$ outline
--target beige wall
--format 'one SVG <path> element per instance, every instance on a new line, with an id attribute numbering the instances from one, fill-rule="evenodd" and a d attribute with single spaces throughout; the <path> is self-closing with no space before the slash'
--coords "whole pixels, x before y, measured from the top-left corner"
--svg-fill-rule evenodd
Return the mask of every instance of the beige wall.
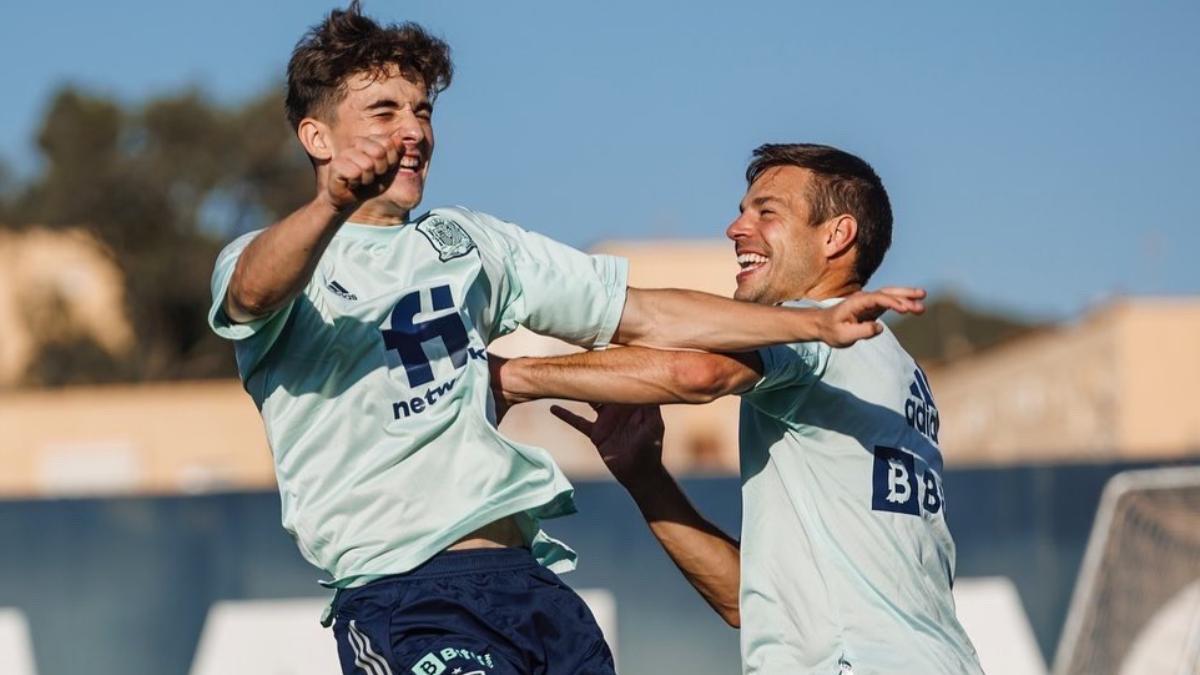
<path id="1" fill-rule="evenodd" d="M 1117 444 L 1141 454 L 1157 456 L 1186 454 L 1187 450 L 1200 448 L 1200 301 L 1175 299 L 1120 304 L 1114 309 L 1116 328 L 1120 343 L 1119 359 L 1122 366 L 1121 386 L 1115 397 L 1121 412 L 1119 425 L 1116 431 Z"/>
<path id="2" fill-rule="evenodd" d="M 0 467 L 0 496 L 32 495 L 206 491 L 270 486 L 273 481 L 272 463 L 259 416 L 251 400 L 234 381 L 178 383 L 160 385 L 91 387 L 0 394 Z"/>
<path id="3" fill-rule="evenodd" d="M 948 461 L 989 462 L 1193 457 L 1200 453 L 1200 338 L 1200 298 L 1122 300 L 1097 311 L 1079 323 L 1046 330 L 928 373 L 942 417 L 942 446 Z"/>

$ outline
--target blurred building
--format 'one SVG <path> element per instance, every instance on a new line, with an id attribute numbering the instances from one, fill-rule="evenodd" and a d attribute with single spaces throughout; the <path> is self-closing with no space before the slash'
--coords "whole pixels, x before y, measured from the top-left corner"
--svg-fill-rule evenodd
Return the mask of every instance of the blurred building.
<path id="1" fill-rule="evenodd" d="M 1200 418 L 1195 417 L 1195 384 L 1200 378 L 1200 298 L 1125 299 L 1098 309 L 1077 323 L 1038 330 L 928 370 L 942 419 L 941 444 L 950 465 L 1165 459 L 1200 455 Z M 200 492 L 273 487 L 273 469 L 261 422 L 251 401 L 236 381 L 219 381 L 15 391 L 0 394 L 0 467 L 0 496 L 31 495 Z M 597 249 L 630 258 L 632 286 L 693 288 L 728 296 L 732 293 L 737 265 L 728 242 L 672 242 L 606 243 Z M 737 472 L 737 399 L 730 398 L 705 406 L 667 406 L 665 456 L 672 470 L 729 475 Z M 549 414 L 547 402 L 515 407 L 500 427 L 514 439 L 547 447 L 572 477 L 604 476 L 605 472 L 593 449 L 579 434 Z M 501 355 L 550 355 L 575 348 L 522 330 L 493 344 Z M 0 331 L 12 329 L 8 320 L 0 316 Z"/>
<path id="2" fill-rule="evenodd" d="M 112 356 L 122 355 L 134 346 L 133 333 L 125 308 L 125 280 L 111 254 L 99 240 L 82 229 L 47 229 L 35 227 L 19 231 L 0 229 L 0 310 L 0 389 L 17 385 L 23 381 L 45 346 L 86 339 Z"/>
<path id="3" fill-rule="evenodd" d="M 1200 455 L 1200 416 L 1196 415 L 1200 370 L 1200 298 L 1126 298 L 1098 308 L 1076 324 L 1045 329 L 928 371 L 942 418 L 942 446 L 949 460 L 977 463 L 1015 463 L 1071 460 L 1094 461 L 1168 459 Z"/>

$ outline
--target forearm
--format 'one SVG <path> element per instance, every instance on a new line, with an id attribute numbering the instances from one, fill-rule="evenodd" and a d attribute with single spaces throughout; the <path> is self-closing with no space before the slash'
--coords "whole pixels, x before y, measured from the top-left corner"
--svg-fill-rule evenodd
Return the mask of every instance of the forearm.
<path id="1" fill-rule="evenodd" d="M 325 248 L 345 219 L 344 215 L 323 200 L 315 199 L 265 230 L 248 245 L 241 255 L 235 268 L 225 300 L 225 311 L 233 321 L 245 322 L 277 310 L 298 295 L 308 282 Z"/>
<path id="2" fill-rule="evenodd" d="M 757 358 L 750 355 L 726 355 L 632 347 L 546 358 L 521 358 L 502 363 L 494 374 L 505 399 L 512 404 L 543 398 L 556 398 L 602 403 L 643 404 L 679 403 L 704 403 L 747 388 L 760 378 Z"/>
<path id="3" fill-rule="evenodd" d="M 641 289 L 629 288 L 625 310 L 613 341 L 619 344 L 691 349 L 721 352 L 739 352 L 776 344 L 822 339 L 825 329 L 822 324 L 824 317 L 820 309 L 781 308 L 734 300 L 696 291 L 673 289 Z"/>
<path id="4" fill-rule="evenodd" d="M 740 626 L 739 597 L 740 571 L 740 553 L 738 543 L 700 515 L 664 468 L 657 476 L 627 487 L 634 498 L 654 535 L 675 564 L 710 606 L 732 627 Z"/>

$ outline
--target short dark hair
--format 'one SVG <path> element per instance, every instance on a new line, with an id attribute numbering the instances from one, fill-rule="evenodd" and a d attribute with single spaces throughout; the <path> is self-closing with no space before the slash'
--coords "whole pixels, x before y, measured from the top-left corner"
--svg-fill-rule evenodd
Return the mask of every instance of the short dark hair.
<path id="1" fill-rule="evenodd" d="M 833 147 L 815 144 L 764 144 L 755 149 L 746 173 L 747 184 L 752 184 L 769 168 L 788 165 L 808 169 L 814 173 L 813 188 L 809 196 L 813 209 L 811 224 L 815 225 L 843 214 L 849 214 L 857 220 L 857 255 L 854 272 L 859 282 L 865 284 L 878 268 L 891 244 L 893 218 L 889 198 L 880 178 L 867 162 L 856 156 Z"/>
<path id="2" fill-rule="evenodd" d="M 306 116 L 324 116 L 327 120 L 344 96 L 347 77 L 361 73 L 379 77 L 395 66 L 405 78 L 415 82 L 419 78 L 431 100 L 450 85 L 453 69 L 449 46 L 416 23 L 408 22 L 383 26 L 362 14 L 359 0 L 353 0 L 345 10 L 333 10 L 323 22 L 310 28 L 297 44 L 288 63 L 286 109 L 289 121 L 295 129 Z"/>

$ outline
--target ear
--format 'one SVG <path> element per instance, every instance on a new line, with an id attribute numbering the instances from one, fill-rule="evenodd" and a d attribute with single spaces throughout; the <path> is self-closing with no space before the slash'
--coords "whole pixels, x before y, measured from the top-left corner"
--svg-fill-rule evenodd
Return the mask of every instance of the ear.
<path id="1" fill-rule="evenodd" d="M 827 259 L 835 258 L 850 250 L 855 245 L 857 238 L 857 220 L 849 214 L 842 214 L 828 221 L 826 225 L 826 235 L 824 249 L 824 253 Z"/>
<path id="2" fill-rule="evenodd" d="M 334 151 L 329 127 L 322 122 L 310 117 L 306 117 L 300 123 L 297 129 L 297 135 L 305 150 L 314 160 L 321 162 L 327 161 L 332 158 Z"/>

